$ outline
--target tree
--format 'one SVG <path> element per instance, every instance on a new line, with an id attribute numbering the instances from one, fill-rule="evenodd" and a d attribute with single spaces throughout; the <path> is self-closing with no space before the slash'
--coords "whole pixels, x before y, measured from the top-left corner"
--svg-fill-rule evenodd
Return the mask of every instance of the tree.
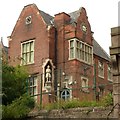
<path id="1" fill-rule="evenodd" d="M 20 66 L 15 66 L 17 67 L 10 66 L 7 64 L 3 64 L 2 67 L 2 92 L 3 94 L 2 99 L 2 103 L 3 105 L 7 105 L 11 103 L 12 103 L 12 101 L 21 96 L 26 92 L 26 81 L 28 77 L 28 74 L 26 69 L 24 68 L 26 67 Z"/>

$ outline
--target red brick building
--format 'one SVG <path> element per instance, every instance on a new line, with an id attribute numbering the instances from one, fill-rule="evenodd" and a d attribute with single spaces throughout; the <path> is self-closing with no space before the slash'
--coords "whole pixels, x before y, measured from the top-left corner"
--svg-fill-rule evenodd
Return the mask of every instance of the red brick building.
<path id="1" fill-rule="evenodd" d="M 8 60 L 8 47 L 6 46 L 4 46 L 2 38 L 1 37 L 0 46 L 0 54 L 1 64 L 6 64 Z"/>
<path id="2" fill-rule="evenodd" d="M 99 96 L 99 97 L 110 92 L 111 88 L 109 83 L 111 82 L 110 59 L 109 57 L 102 48 L 93 38 L 91 29 L 86 12 L 85 8 L 83 7 L 76 11 L 68 14 L 63 12 L 55 15 L 55 18 L 46 13 L 38 9 L 35 4 L 31 4 L 24 7 L 18 19 L 11 35 L 9 38 L 9 49 L 8 53 L 9 57 L 9 64 L 13 65 L 13 66 L 21 64 L 21 65 L 25 65 L 28 69 L 30 76 L 28 81 L 29 85 L 29 91 L 31 95 L 38 95 L 37 99 L 39 103 L 41 91 L 42 88 L 42 102 L 46 103 L 54 98 L 54 97 L 66 99 L 70 98 L 71 99 L 79 98 L 80 100 L 87 99 L 92 100 Z"/>

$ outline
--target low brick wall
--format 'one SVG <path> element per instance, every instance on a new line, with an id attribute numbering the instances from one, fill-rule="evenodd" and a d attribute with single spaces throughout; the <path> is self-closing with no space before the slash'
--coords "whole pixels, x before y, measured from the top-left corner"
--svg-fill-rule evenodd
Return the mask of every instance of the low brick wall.
<path id="1" fill-rule="evenodd" d="M 29 115 L 31 118 L 32 119 L 45 119 L 47 120 L 49 118 L 55 119 L 59 118 L 67 120 L 65 119 L 70 118 L 81 118 L 83 120 L 89 119 L 93 120 L 93 118 L 96 119 L 96 118 L 99 119 L 97 118 L 101 119 L 103 118 L 108 120 L 110 120 L 106 118 L 113 118 L 113 111 L 108 117 L 108 115 L 110 112 L 112 108 L 113 107 L 105 107 L 107 108 L 101 107 L 85 107 L 83 108 L 77 108 L 67 109 L 63 110 L 65 109 L 53 110 L 49 111 L 45 110 L 35 111 L 30 113 Z"/>

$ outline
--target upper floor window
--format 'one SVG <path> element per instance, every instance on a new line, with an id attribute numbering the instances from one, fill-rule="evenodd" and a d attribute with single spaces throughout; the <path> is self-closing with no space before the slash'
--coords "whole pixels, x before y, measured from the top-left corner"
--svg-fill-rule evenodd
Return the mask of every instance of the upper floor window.
<path id="1" fill-rule="evenodd" d="M 111 67 L 112 66 L 108 65 L 108 80 L 112 81 L 112 74 Z"/>
<path id="2" fill-rule="evenodd" d="M 104 78 L 104 65 L 102 61 L 99 61 L 98 64 L 98 76 Z"/>
<path id="3" fill-rule="evenodd" d="M 70 43 L 70 57 L 71 59 L 75 57 L 75 53 L 74 46 L 74 40 L 71 40 Z"/>
<path id="4" fill-rule="evenodd" d="M 26 25 L 33 23 L 32 22 L 32 18 L 33 17 L 30 16 L 26 17 L 25 21 Z"/>
<path id="5" fill-rule="evenodd" d="M 22 51 L 21 56 L 22 54 L 22 61 L 21 61 L 23 65 L 28 64 L 34 63 L 34 40 L 30 40 L 32 41 L 28 41 L 21 44 L 22 49 L 21 53 Z"/>
<path id="6" fill-rule="evenodd" d="M 92 63 L 93 59 L 92 61 L 93 55 L 93 50 L 92 46 L 89 45 L 83 42 L 78 40 L 79 39 L 71 39 L 70 42 L 69 59 L 77 59 L 81 61 L 85 62 L 89 64 L 93 64 Z"/>

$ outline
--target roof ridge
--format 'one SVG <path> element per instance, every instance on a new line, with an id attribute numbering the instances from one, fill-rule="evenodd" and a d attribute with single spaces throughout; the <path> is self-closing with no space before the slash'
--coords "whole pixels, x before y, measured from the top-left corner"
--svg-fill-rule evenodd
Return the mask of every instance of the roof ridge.
<path id="1" fill-rule="evenodd" d="M 44 13 L 49 16 L 55 18 L 53 16 L 39 9 L 39 11 Z"/>
<path id="2" fill-rule="evenodd" d="M 54 17 L 47 13 L 41 10 L 39 10 L 40 13 L 43 19 L 47 25 L 50 25 L 54 23 L 52 22 L 51 22 L 54 18 Z"/>

